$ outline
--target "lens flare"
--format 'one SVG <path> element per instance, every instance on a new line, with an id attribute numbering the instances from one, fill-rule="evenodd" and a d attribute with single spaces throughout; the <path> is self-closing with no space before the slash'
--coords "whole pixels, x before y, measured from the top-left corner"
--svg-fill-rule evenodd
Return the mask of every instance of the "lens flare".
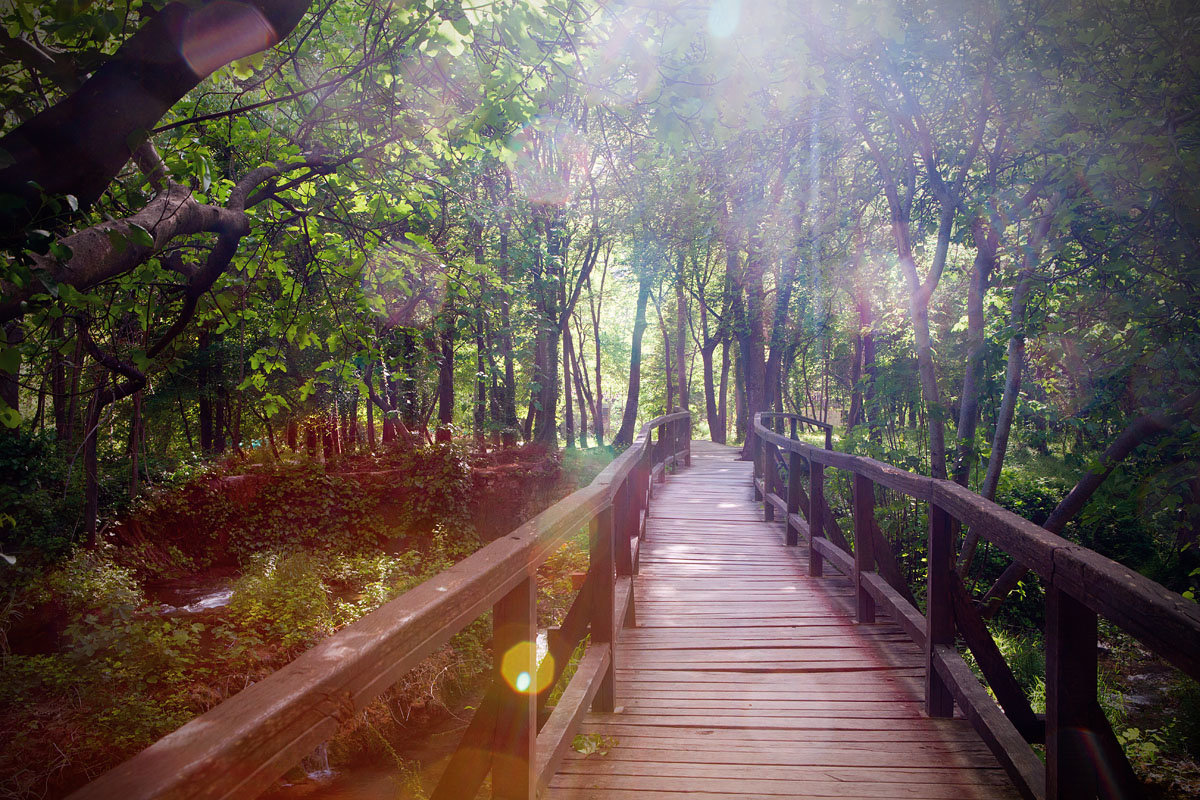
<path id="1" fill-rule="evenodd" d="M 271 24 L 258 9 L 234 0 L 217 0 L 188 14 L 180 33 L 179 46 L 182 57 L 197 76 L 205 77 L 221 67 L 233 61 L 267 49 L 278 41 L 278 35 Z"/>
<path id="2" fill-rule="evenodd" d="M 501 676 L 512 689 L 521 694 L 535 694 L 549 688 L 554 674 L 554 657 L 546 653 L 534 670 L 537 656 L 537 642 L 522 641 L 509 649 L 501 659 L 500 670 Z"/>
<path id="3" fill-rule="evenodd" d="M 586 181 L 589 169 L 589 150 L 586 140 L 565 121 L 552 117 L 540 117 L 529 123 L 512 138 L 509 150 L 516 152 L 508 168 L 517 189 L 534 204 L 566 206 Z"/>
<path id="4" fill-rule="evenodd" d="M 378 314 L 386 319 L 388 327 L 420 327 L 429 323 L 442 307 L 447 287 L 446 266 L 432 254 L 412 242 L 402 242 L 379 247 L 366 258 L 361 277 L 363 291 Z"/>
<path id="5" fill-rule="evenodd" d="M 711 35 L 718 38 L 727 38 L 735 32 L 738 26 L 740 19 L 741 4 L 740 0 L 716 0 L 710 7 L 708 18 L 708 29 Z"/>

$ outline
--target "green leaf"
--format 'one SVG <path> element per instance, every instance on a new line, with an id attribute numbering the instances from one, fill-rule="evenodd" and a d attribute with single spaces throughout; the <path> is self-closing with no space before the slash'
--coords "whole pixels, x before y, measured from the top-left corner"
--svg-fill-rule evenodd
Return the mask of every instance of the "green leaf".
<path id="1" fill-rule="evenodd" d="M 136 245 L 149 248 L 154 246 L 154 237 L 148 230 L 135 223 L 129 223 L 130 232 L 129 233 L 129 239 Z"/>

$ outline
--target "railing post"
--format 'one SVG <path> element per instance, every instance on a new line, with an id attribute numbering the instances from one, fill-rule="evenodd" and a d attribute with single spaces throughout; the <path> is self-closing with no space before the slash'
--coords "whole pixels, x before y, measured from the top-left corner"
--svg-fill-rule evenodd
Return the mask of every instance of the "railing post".
<path id="1" fill-rule="evenodd" d="M 615 493 L 612 505 L 613 509 L 613 522 L 616 572 L 618 576 L 631 576 L 633 572 L 630 530 L 631 486 L 627 479 L 621 483 Z"/>
<path id="2" fill-rule="evenodd" d="M 794 417 L 789 419 L 790 425 L 790 438 L 793 440 L 798 440 L 798 420 Z"/>
<path id="3" fill-rule="evenodd" d="M 801 486 L 802 456 L 797 452 L 789 451 L 788 483 L 786 501 L 786 536 L 785 541 L 787 546 L 796 546 L 799 542 L 799 530 L 793 521 L 793 517 L 799 513 L 800 505 L 799 501 Z"/>
<path id="4" fill-rule="evenodd" d="M 615 586 L 614 541 L 616 537 L 613 508 L 611 502 L 592 521 L 590 528 L 590 545 L 589 566 L 593 581 L 592 610 L 590 624 L 590 641 L 593 646 L 608 647 L 611 655 L 609 666 L 602 680 L 592 706 L 595 711 L 611 712 L 615 706 L 615 630 Z"/>
<path id="5" fill-rule="evenodd" d="M 762 454 L 763 450 L 761 438 L 755 434 L 753 429 L 756 419 L 751 421 L 751 429 L 748 435 L 751 436 L 751 451 L 753 467 L 753 477 L 752 481 L 753 491 L 753 500 L 758 501 L 763 500 L 763 492 L 760 491 L 757 483 L 758 479 L 763 479 L 765 489 L 765 480 L 762 462 Z"/>
<path id="6" fill-rule="evenodd" d="M 653 462 L 653 450 L 651 441 L 644 450 L 639 462 L 638 473 L 638 490 L 643 494 L 646 519 L 648 520 L 653 494 L 653 486 L 651 477 Z"/>
<path id="7" fill-rule="evenodd" d="M 873 571 L 875 567 L 874 544 L 871 526 L 874 522 L 874 494 L 873 483 L 867 478 L 857 473 L 853 473 L 853 512 L 855 537 L 854 556 L 854 577 L 857 599 L 857 620 L 861 623 L 873 623 L 875 619 L 875 601 L 862 582 L 862 573 Z"/>
<path id="8" fill-rule="evenodd" d="M 684 436 L 683 448 L 684 450 L 684 467 L 691 467 L 691 440 L 692 442 L 691 429 L 692 419 L 690 415 L 682 421 L 682 428 Z"/>
<path id="9" fill-rule="evenodd" d="M 674 420 L 670 423 L 671 429 L 671 454 L 673 461 L 673 465 L 677 470 L 679 467 L 678 454 L 681 448 L 681 426 L 679 420 Z"/>
<path id="10" fill-rule="evenodd" d="M 623 538 L 623 547 L 627 550 L 631 549 L 632 543 L 640 539 L 641 501 L 634 469 L 624 480 L 624 490 L 626 495 L 627 521 L 626 533 Z M 635 560 L 631 553 L 630 575 L 638 575 L 641 549 L 639 541 L 638 556 Z"/>
<path id="11" fill-rule="evenodd" d="M 927 556 L 927 597 L 925 665 L 926 675 L 926 711 L 929 717 L 949 717 L 953 715 L 954 702 L 951 692 L 936 669 L 934 657 L 938 645 L 953 645 L 955 632 L 954 614 L 952 604 L 951 571 L 953 567 L 953 534 L 950 515 L 935 503 L 931 503 L 929 509 L 929 538 Z"/>
<path id="12" fill-rule="evenodd" d="M 663 424 L 658 427 L 658 457 L 663 467 L 659 475 L 659 483 L 665 483 L 666 475 L 666 466 L 668 454 L 667 435 L 667 424 Z"/>
<path id="13" fill-rule="evenodd" d="M 501 692 L 500 712 L 497 719 L 492 771 L 493 797 L 499 800 L 534 800 L 536 787 L 536 777 L 533 773 L 537 732 L 536 593 L 534 580 L 527 576 L 493 607 L 493 657 L 497 684 Z"/>
<path id="14" fill-rule="evenodd" d="M 1088 756 L 1092 748 L 1091 715 L 1098 712 L 1096 683 L 1097 667 L 1097 614 L 1065 592 L 1052 586 L 1047 589 L 1046 622 L 1046 800 L 1078 800 L 1095 798 L 1097 792 L 1096 769 Z"/>
<path id="15" fill-rule="evenodd" d="M 763 442 L 761 450 L 763 454 L 763 511 L 764 521 L 770 522 L 774 520 L 775 514 L 774 505 L 770 502 L 769 495 L 776 492 L 778 470 L 776 462 L 776 448 L 773 443 Z"/>
<path id="16" fill-rule="evenodd" d="M 810 458 L 809 464 L 810 498 L 809 518 L 810 532 L 810 547 L 809 576 L 818 577 L 823 576 L 823 558 L 815 546 L 816 539 L 825 537 L 824 524 L 824 500 L 823 483 L 824 465 Z"/>

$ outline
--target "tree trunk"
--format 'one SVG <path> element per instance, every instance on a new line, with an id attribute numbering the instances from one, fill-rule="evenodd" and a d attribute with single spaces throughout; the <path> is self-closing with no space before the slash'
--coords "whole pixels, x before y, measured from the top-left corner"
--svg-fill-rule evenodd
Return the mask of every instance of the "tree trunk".
<path id="1" fill-rule="evenodd" d="M 132 406 L 128 447 L 128 456 L 130 464 L 129 498 L 136 498 L 139 491 L 139 454 L 141 442 L 143 425 L 142 412 L 142 391 L 139 390 L 132 395 Z"/>
<path id="2" fill-rule="evenodd" d="M 218 455 L 224 454 L 227 446 L 225 421 L 226 413 L 226 399 L 223 392 L 218 391 L 216 399 L 212 405 L 213 418 L 210 424 L 213 438 L 213 452 Z"/>
<path id="3" fill-rule="evenodd" d="M 209 336 L 207 331 L 201 331 L 198 337 L 198 356 L 200 360 L 197 379 L 199 419 L 199 435 L 201 452 L 206 455 L 212 455 L 214 447 L 214 439 L 212 423 L 212 405 L 210 381 L 210 366 Z"/>
<path id="4" fill-rule="evenodd" d="M 990 500 L 994 500 L 1007 451 L 1016 405 L 1020 395 L 1025 358 L 1025 326 L 1027 301 L 1031 290 L 1034 266 L 1033 248 L 1040 249 L 1051 224 L 1051 214 L 1045 214 L 1034 229 L 1023 260 L 1023 266 L 1013 290 L 1010 311 L 1010 323 L 1013 333 L 1008 343 L 1005 385 L 992 439 L 987 468 L 980 495 Z M 978 547 L 979 535 L 977 531 L 968 529 L 955 567 L 959 575 L 965 578 Z"/>
<path id="5" fill-rule="evenodd" d="M 977 458 L 975 438 L 979 417 L 979 388 L 986 346 L 985 335 L 984 300 L 990 276 L 996 262 L 997 235 L 979 222 L 975 227 L 976 254 L 970 279 L 967 304 L 968 327 L 966 340 L 967 356 L 961 393 L 957 435 L 958 449 L 954 480 L 961 486 L 967 487 L 971 470 Z"/>
<path id="6" fill-rule="evenodd" d="M 711 438 L 715 442 L 719 442 L 718 435 L 719 421 L 716 380 L 714 369 L 713 356 L 717 343 L 715 339 L 711 344 L 700 348 L 705 400 L 705 411 Z"/>
<path id="7" fill-rule="evenodd" d="M 565 325 L 561 331 L 562 347 L 563 403 L 566 446 L 572 449 L 576 447 L 573 403 L 571 398 L 572 380 L 571 359 L 572 343 L 569 325 Z"/>
<path id="8" fill-rule="evenodd" d="M 88 77 L 81 87 L 0 138 L 0 148 L 9 154 L 9 165 L 0 170 L 0 193 L 24 198 L 27 204 L 4 211 L 0 237 L 8 239 L 39 215 L 43 196 L 74 195 L 82 207 L 95 202 L 128 161 L 142 138 L 188 92 L 225 63 L 264 50 L 286 37 L 308 9 L 311 0 L 249 0 L 235 5 L 215 1 L 196 6 L 174 1 L 152 16 Z"/>
<path id="9" fill-rule="evenodd" d="M 670 333 L 662 314 L 661 306 L 656 300 L 655 305 L 663 343 L 664 367 L 664 384 L 666 396 L 664 413 L 669 413 L 673 411 L 675 398 L 675 377 L 672 365 L 672 349 Z"/>
<path id="10" fill-rule="evenodd" d="M 108 380 L 108 375 L 104 372 L 89 403 L 85 422 L 84 439 L 85 509 L 84 514 L 88 544 L 95 544 L 97 540 L 98 526 L 98 463 L 97 446 L 98 430 L 104 405 L 101 399 Z"/>
<path id="11" fill-rule="evenodd" d="M 727 268 L 733 277 L 733 301 L 731 305 L 735 334 L 738 338 L 742 376 L 745 423 L 745 435 L 741 457 L 744 461 L 750 458 L 754 445 L 753 419 L 756 413 L 767 410 L 765 348 L 763 321 L 765 294 L 763 282 L 763 268 L 760 256 L 752 252 L 746 259 L 744 269 L 739 267 L 739 257 L 736 242 L 726 241 L 727 255 Z"/>
<path id="12" fill-rule="evenodd" d="M 601 275 L 599 297 L 592 301 L 590 274 L 587 283 L 589 290 L 589 304 L 592 312 L 593 334 L 595 353 L 595 383 L 594 406 L 595 434 L 597 446 L 602 446 L 605 433 L 604 398 L 602 389 L 601 364 L 600 313 L 602 309 L 604 284 L 606 280 L 609 257 L 611 253 L 611 243 L 605 250 L 603 267 Z"/>
<path id="13" fill-rule="evenodd" d="M 735 414 L 735 441 L 745 441 L 747 425 L 748 425 L 743 372 L 743 362 L 740 352 L 734 357 L 734 392 Z"/>
<path id="14" fill-rule="evenodd" d="M 366 438 L 367 447 L 369 452 L 374 452 L 376 441 L 376 430 L 374 413 L 375 403 L 368 397 L 366 408 L 367 419 Z"/>
<path id="15" fill-rule="evenodd" d="M 475 387 L 474 430 L 476 446 L 482 450 L 485 445 L 489 405 L 488 394 L 488 369 L 483 305 L 482 301 L 476 313 L 475 324 L 476 364 Z M 482 282 L 480 286 L 481 298 L 483 289 Z"/>
<path id="16" fill-rule="evenodd" d="M 721 444 L 727 444 L 728 427 L 727 412 L 728 380 L 730 367 L 729 342 L 725 340 L 722 344 L 721 374 L 718 401 L 718 422 L 716 430 L 711 433 L 714 442 Z"/>
<path id="17" fill-rule="evenodd" d="M 676 282 L 676 350 L 678 393 L 678 406 L 685 411 L 689 409 L 689 391 L 686 367 L 686 346 L 685 341 L 687 317 L 687 306 L 684 294 L 683 281 L 683 275 L 685 255 L 681 247 L 678 257 L 678 276 Z"/>
<path id="18" fill-rule="evenodd" d="M 51 359 L 51 390 L 56 437 L 59 442 L 66 441 L 70 429 L 68 410 L 70 400 L 67 389 L 65 361 L 61 352 L 65 328 L 62 317 L 52 323 L 50 334 L 52 344 Z"/>
<path id="19" fill-rule="evenodd" d="M 646 326 L 646 308 L 649 298 L 651 286 L 651 276 L 647 274 L 640 277 L 631 348 L 628 389 L 621 427 L 613 441 L 614 446 L 627 446 L 631 444 L 636 433 L 640 387 L 640 373 L 642 353 L 642 339 Z"/>
<path id="20" fill-rule="evenodd" d="M 1132 421 L 1108 447 L 1097 462 L 1097 466 L 1086 473 L 1051 513 L 1042 527 L 1051 533 L 1059 534 L 1079 512 L 1098 488 L 1102 485 L 1120 463 L 1141 444 L 1153 436 L 1173 429 L 1190 416 L 1200 401 L 1200 391 L 1196 391 L 1178 400 L 1168 408 L 1145 414 Z M 1028 567 L 1014 560 L 983 598 L 989 617 L 993 615 L 1006 596 L 1028 571 Z"/>
<path id="21" fill-rule="evenodd" d="M 516 408 L 516 384 L 514 366 L 512 337 L 510 323 L 510 304 L 508 292 L 501 291 L 500 296 L 500 309 L 501 315 L 500 342 L 504 363 L 504 385 L 502 407 L 504 422 L 504 429 L 502 439 L 504 446 L 509 447 L 515 445 L 515 434 L 518 422 Z M 511 224 L 507 214 L 501 225 L 498 268 L 501 284 L 507 285 L 509 266 L 508 229 Z"/>
<path id="22" fill-rule="evenodd" d="M 447 309 L 445 324 L 440 337 L 440 351 L 438 391 L 438 426 L 435 433 L 435 442 L 444 443 L 451 441 L 451 428 L 454 417 L 454 327 L 453 310 Z"/>
<path id="23" fill-rule="evenodd" d="M 580 447 L 586 449 L 588 446 L 587 442 L 588 432 L 588 405 L 585 399 L 584 377 L 586 379 L 586 371 L 582 353 L 582 342 L 580 342 L 580 350 L 577 357 L 574 348 L 570 352 L 570 357 L 573 363 L 572 372 L 574 376 L 576 398 L 579 408 L 579 417 L 580 421 L 579 434 Z"/>

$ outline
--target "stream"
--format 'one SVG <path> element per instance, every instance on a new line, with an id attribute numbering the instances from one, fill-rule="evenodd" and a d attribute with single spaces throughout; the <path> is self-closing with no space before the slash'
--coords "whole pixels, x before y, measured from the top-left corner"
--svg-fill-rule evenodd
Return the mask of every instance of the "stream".
<path id="1" fill-rule="evenodd" d="M 404 800 L 415 799 L 413 793 L 404 789 L 402 776 L 396 766 L 364 763 L 332 768 L 329 759 L 327 743 L 323 743 L 299 764 L 306 777 L 293 783 L 284 782 L 262 796 L 266 800 L 377 800 L 382 797 Z M 394 745 L 397 753 L 402 759 L 419 765 L 418 775 L 426 793 L 432 791 L 454 752 L 484 688 L 482 683 L 474 694 L 465 698 L 443 719 L 424 730 L 415 732 L 410 741 Z M 231 602 L 236 574 L 208 575 L 147 587 L 147 595 L 154 602 L 158 614 L 168 616 L 205 614 L 228 606 Z M 548 652 L 547 630 L 540 629 L 537 636 L 537 655 L 539 662 Z"/>
<path id="2" fill-rule="evenodd" d="M 377 800 L 384 797 L 397 800 L 416 800 L 415 796 L 403 787 L 403 781 L 397 767 L 377 764 L 351 764 L 334 770 L 329 764 L 327 748 L 324 743 L 300 763 L 306 774 L 306 780 L 282 784 L 262 796 L 263 800 Z M 448 716 L 424 731 L 415 732 L 411 741 L 395 745 L 396 752 L 401 758 L 419 765 L 418 774 L 425 793 L 432 792 L 457 746 L 484 689 L 482 682 L 476 692 L 461 701 Z M 548 652 L 547 630 L 537 632 L 538 661 Z"/>

